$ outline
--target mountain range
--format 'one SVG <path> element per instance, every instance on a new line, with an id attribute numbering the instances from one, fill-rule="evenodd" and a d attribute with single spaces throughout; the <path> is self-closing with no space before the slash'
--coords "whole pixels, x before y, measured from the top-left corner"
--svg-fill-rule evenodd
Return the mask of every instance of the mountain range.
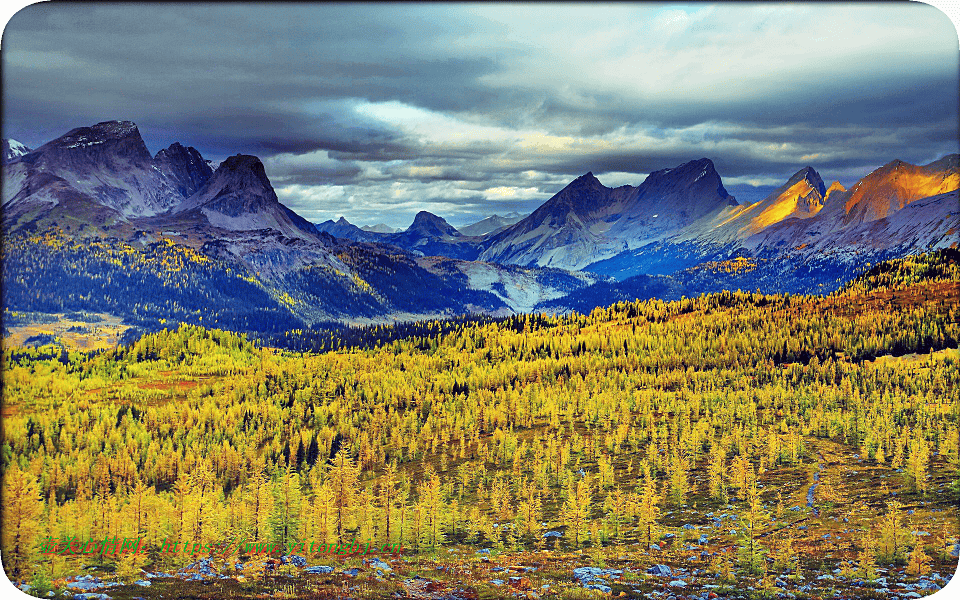
<path id="1" fill-rule="evenodd" d="M 123 269 L 127 255 L 135 253 L 142 268 L 137 286 L 156 290 L 156 301 L 145 307 L 141 295 L 110 289 L 117 296 L 109 305 L 140 324 L 163 321 L 171 310 L 181 319 L 200 321 L 205 308 L 194 303 L 209 285 L 255 286 L 270 302 L 251 291 L 244 297 L 258 297 L 257 309 L 285 315 L 282 320 L 307 325 L 323 321 L 382 322 L 473 313 L 500 315 L 532 310 L 539 301 L 556 298 L 603 279 L 595 274 L 495 265 L 475 265 L 448 258 L 436 261 L 434 247 L 448 250 L 461 244 L 475 255 L 469 240 L 437 216 L 422 212 L 409 230 L 390 235 L 396 243 L 346 239 L 322 232 L 279 201 L 259 158 L 240 154 L 222 161 L 214 172 L 196 149 L 175 144 L 151 157 L 134 123 L 113 121 L 76 129 L 4 164 L 3 230 L 13 249 L 4 263 L 4 307 L 10 310 L 39 310 L 37 297 L 47 297 L 43 309 L 88 310 L 93 299 L 131 275 Z M 171 283 L 171 263 L 192 277 Z M 167 247 L 180 249 L 182 254 L 171 260 Z M 249 322 L 251 317 L 232 315 L 233 322 Z M 21 272 L 37 276 L 28 282 Z"/>
<path id="2" fill-rule="evenodd" d="M 19 243 L 23 257 L 9 253 L 4 265 L 4 308 L 33 311 L 30 292 L 17 276 L 17 260 L 34 260 L 19 267 L 49 272 L 32 285 L 52 285 L 47 298 L 66 309 L 79 310 L 104 288 L 103 277 L 112 278 L 115 258 L 97 263 L 105 273 L 90 271 L 90 256 L 65 258 L 36 242 L 43 236 L 86 241 L 87 252 L 141 253 L 146 258 L 173 247 L 201 266 L 177 286 L 177 301 L 158 298 L 149 318 L 159 318 L 175 304 L 177 319 L 200 319 L 204 308 L 184 309 L 199 296 L 185 291 L 228 279 L 250 287 L 262 310 L 303 326 L 324 321 L 380 322 L 471 313 L 500 315 L 533 310 L 584 310 L 631 296 L 666 297 L 726 289 L 761 287 L 764 291 L 821 292 L 837 288 L 840 280 L 876 261 L 956 245 L 960 223 L 958 155 L 950 155 L 922 167 L 896 160 L 869 173 L 848 190 L 836 181 L 827 187 L 812 166 L 800 169 L 764 200 L 744 206 L 728 193 L 711 159 L 703 158 L 653 172 L 637 186 L 606 187 L 590 172 L 575 179 L 529 215 L 492 216 L 458 230 L 437 214 L 421 211 L 407 229 L 397 231 L 382 225 L 360 228 L 343 218 L 314 225 L 280 202 L 258 157 L 234 155 L 213 168 L 196 149 L 175 143 L 151 156 L 133 122 L 112 121 L 75 129 L 33 150 L 13 140 L 4 140 L 3 232 Z M 169 275 L 159 266 L 140 285 L 164 290 Z M 144 323 L 144 301 L 128 307 L 120 298 L 115 309 Z M 71 293 L 56 301 L 57 278 L 67 277 Z M 72 260 L 76 268 L 62 270 Z"/>
<path id="3" fill-rule="evenodd" d="M 317 230 L 334 236 L 355 241 L 372 242 L 395 245 L 418 256 L 442 256 L 467 260 L 475 260 L 480 256 L 481 244 L 485 237 L 503 230 L 522 219 L 523 215 L 515 213 L 505 216 L 494 215 L 458 229 L 449 224 L 445 219 L 427 211 L 420 211 L 415 217 L 413 222 L 407 229 L 395 230 L 380 225 L 377 230 L 355 226 L 341 216 L 337 221 L 330 220 L 314 225 Z"/>

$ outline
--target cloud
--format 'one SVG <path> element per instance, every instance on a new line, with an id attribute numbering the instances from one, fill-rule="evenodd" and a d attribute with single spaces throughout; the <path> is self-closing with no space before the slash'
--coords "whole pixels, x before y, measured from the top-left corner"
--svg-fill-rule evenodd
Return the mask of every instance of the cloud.
<path id="1" fill-rule="evenodd" d="M 919 3 L 702 4 L 671 6 L 652 4 L 349 4 L 35 4 L 18 13 L 4 31 L 3 133 L 35 147 L 75 127 L 110 119 L 135 120 L 152 152 L 180 140 L 214 159 L 242 152 L 261 156 L 282 200 L 311 219 L 340 212 L 352 221 L 406 226 L 419 207 L 432 207 L 453 221 L 489 212 L 530 211 L 580 173 L 594 171 L 606 185 L 639 184 L 647 173 L 704 156 L 712 158 L 733 193 L 751 194 L 782 181 L 807 164 L 846 184 L 894 158 L 922 164 L 957 149 L 959 44 L 952 24 L 938 10 Z"/>

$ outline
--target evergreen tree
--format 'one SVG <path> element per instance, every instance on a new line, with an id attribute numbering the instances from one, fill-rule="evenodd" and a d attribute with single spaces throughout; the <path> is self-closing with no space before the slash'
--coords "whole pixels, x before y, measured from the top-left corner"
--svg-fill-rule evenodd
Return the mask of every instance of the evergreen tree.
<path id="1" fill-rule="evenodd" d="M 353 459 L 346 448 L 341 448 L 333 458 L 327 477 L 332 495 L 332 502 L 334 517 L 333 525 L 338 543 L 343 543 L 345 531 L 352 526 L 352 514 L 354 502 L 357 494 L 359 471 Z"/>
<path id="2" fill-rule="evenodd" d="M 561 520 L 567 527 L 568 537 L 572 537 L 574 546 L 578 547 L 590 519 L 590 510 L 592 501 L 591 494 L 591 480 L 590 475 L 585 475 L 574 483 L 571 479 L 566 501 L 563 505 L 561 516 Z"/>
<path id="3" fill-rule="evenodd" d="M 33 563 L 37 547 L 38 520 L 43 508 L 38 487 L 35 478 L 30 474 L 22 470 L 15 464 L 6 468 L 3 479 L 3 554 L 10 559 L 4 561 L 5 568 L 9 568 L 12 579 L 25 574 L 25 569 Z"/>

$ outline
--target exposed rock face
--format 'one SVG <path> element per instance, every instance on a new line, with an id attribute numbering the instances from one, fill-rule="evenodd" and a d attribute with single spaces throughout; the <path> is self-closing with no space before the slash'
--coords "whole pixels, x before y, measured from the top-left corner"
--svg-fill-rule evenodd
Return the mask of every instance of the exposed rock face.
<path id="1" fill-rule="evenodd" d="M 51 176 L 65 183 L 73 193 L 84 196 L 94 203 L 117 212 L 123 218 L 156 215 L 178 205 L 186 197 L 185 192 L 197 188 L 207 174 L 203 168 L 203 160 L 194 148 L 161 152 L 156 160 L 150 155 L 135 124 L 128 121 L 107 121 L 88 127 L 77 128 L 25 155 L 5 167 L 5 175 L 18 182 L 17 186 L 5 186 L 3 202 L 57 204 L 67 190 L 47 186 Z"/>
<path id="2" fill-rule="evenodd" d="M 266 175 L 262 162 L 257 157 L 239 154 L 226 159 L 199 190 L 175 209 L 174 213 L 197 218 L 201 216 L 213 226 L 232 231 L 249 231 L 265 229 L 273 229 L 288 237 L 314 240 L 318 239 L 315 227 L 298 215 L 280 203 L 274 190 Z"/>
<path id="3" fill-rule="evenodd" d="M 844 205 L 844 224 L 858 224 L 883 218 L 917 200 L 938 195 L 955 190 L 960 186 L 960 155 L 953 154 L 924 166 L 915 166 L 897 159 L 874 171 L 862 179 L 852 189 Z"/>
<path id="4" fill-rule="evenodd" d="M 213 170 L 194 147 L 184 147 L 178 142 L 157 153 L 154 160 L 159 169 L 166 174 L 173 184 L 178 193 L 184 198 L 188 198 L 199 190 L 213 174 Z"/>
<path id="5" fill-rule="evenodd" d="M 823 208 L 827 192 L 820 176 L 813 168 L 808 166 L 794 174 L 787 182 L 764 199 L 753 204 L 736 206 L 716 214 L 713 218 L 699 223 L 694 227 L 681 233 L 681 237 L 688 239 L 702 238 L 715 242 L 725 243 L 746 238 L 765 229 L 770 226 L 790 218 L 808 218 L 814 216 Z"/>
<path id="6" fill-rule="evenodd" d="M 591 172 L 579 177 L 554 196 L 528 217 L 492 236 L 481 255 L 481 259 L 504 263 L 580 269 L 596 261 L 674 234 L 700 219 L 717 213 L 726 207 L 738 205 L 736 201 L 725 189 L 712 161 L 705 158 L 689 162 L 672 169 L 664 169 L 650 174 L 639 187 L 624 186 L 614 189 L 603 186 Z"/>
<path id="7" fill-rule="evenodd" d="M 442 218 L 427 211 L 420 211 L 415 217 L 414 221 L 406 231 L 407 233 L 423 237 L 442 238 L 453 238 L 462 235 L 457 230 Z"/>

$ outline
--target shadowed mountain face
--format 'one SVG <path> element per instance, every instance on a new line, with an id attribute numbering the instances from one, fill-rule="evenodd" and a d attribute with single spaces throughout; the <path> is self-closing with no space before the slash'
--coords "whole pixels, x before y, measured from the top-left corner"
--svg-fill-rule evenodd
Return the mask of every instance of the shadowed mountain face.
<path id="1" fill-rule="evenodd" d="M 653 172 L 639 187 L 624 186 L 612 189 L 602 185 L 591 172 L 575 180 L 526 218 L 494 235 L 485 243 L 481 259 L 512 264 L 550 266 L 580 269 L 596 261 L 673 234 L 699 219 L 736 205 L 736 200 L 727 193 L 710 159 L 700 159 L 669 169 Z"/>
<path id="2" fill-rule="evenodd" d="M 174 144 L 158 152 L 154 158 L 154 162 L 161 171 L 168 174 L 176 190 L 184 199 L 197 192 L 214 172 L 209 165 L 195 148 L 182 146 L 179 142 Z"/>
<path id="3" fill-rule="evenodd" d="M 186 218 L 201 219 L 218 228 L 234 231 L 274 230 L 289 238 L 317 240 L 317 232 L 314 226 L 280 203 L 261 162 L 257 157 L 246 155 L 236 155 L 224 160 L 202 188 L 174 209 L 173 213 L 181 219 Z"/>
<path id="4" fill-rule="evenodd" d="M 135 124 L 125 121 L 110 121 L 87 127 L 77 128 L 31 152 L 14 159 L 4 166 L 4 227 L 9 229 L 24 219 L 40 218 L 41 225 L 47 215 L 36 212 L 38 208 L 53 209 L 57 212 L 71 211 L 75 218 L 87 225 L 102 228 L 128 222 L 131 218 L 156 215 L 178 205 L 189 195 L 197 191 L 210 175 L 210 170 L 196 150 L 176 144 L 151 157 Z"/>
<path id="5" fill-rule="evenodd" d="M 12 310 L 108 310 L 142 326 L 178 321 L 228 324 L 241 330 L 270 331 L 323 321 L 378 322 L 479 313 L 505 315 L 598 281 L 596 275 L 524 270 L 445 259 L 442 266 L 421 257 L 445 253 L 457 257 L 476 258 L 476 239 L 464 236 L 438 216 L 423 211 L 406 231 L 388 234 L 362 232 L 342 219 L 336 226 L 387 243 L 359 243 L 325 234 L 280 202 L 258 157 L 233 155 L 213 171 L 197 150 L 175 143 L 151 157 L 133 122 L 107 122 L 74 130 L 32 152 L 17 156 L 3 166 L 4 230 L 17 254 L 3 264 L 5 282 L 15 282 L 3 301 Z M 31 272 L 30 282 L 15 277 L 16 272 Z"/>
<path id="6" fill-rule="evenodd" d="M 462 236 L 459 232 L 442 218 L 427 211 L 420 211 L 415 217 L 414 221 L 406 231 L 408 233 L 424 237 L 437 238 L 453 238 Z"/>
<path id="7" fill-rule="evenodd" d="M 94 199 L 100 204 L 117 211 L 126 217 L 157 214 L 179 203 L 183 198 L 168 174 L 154 168 L 155 164 L 135 125 L 127 121 L 110 121 L 87 127 L 80 127 L 20 158 L 19 163 L 31 171 L 49 173 L 62 178 L 78 191 Z"/>

